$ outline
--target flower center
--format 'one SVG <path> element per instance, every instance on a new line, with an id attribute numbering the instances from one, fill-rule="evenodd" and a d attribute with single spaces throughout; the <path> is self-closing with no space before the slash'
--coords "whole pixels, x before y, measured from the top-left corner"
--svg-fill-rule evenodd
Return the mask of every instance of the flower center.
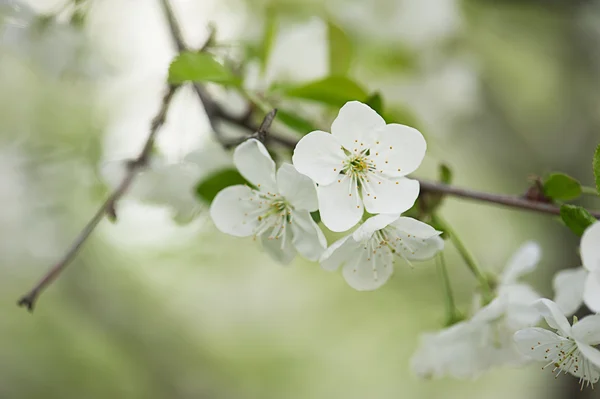
<path id="1" fill-rule="evenodd" d="M 359 183 L 364 178 L 365 178 L 368 172 L 376 171 L 376 167 L 372 160 L 367 156 L 367 150 L 365 152 L 352 156 L 344 161 L 342 172 L 352 178 L 356 178 Z"/>

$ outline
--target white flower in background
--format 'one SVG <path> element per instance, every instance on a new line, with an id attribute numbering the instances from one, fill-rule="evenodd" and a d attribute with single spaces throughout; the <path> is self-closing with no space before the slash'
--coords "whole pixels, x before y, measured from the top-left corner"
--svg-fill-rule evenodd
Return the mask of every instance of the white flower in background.
<path id="1" fill-rule="evenodd" d="M 293 156 L 293 164 L 299 172 L 309 177 L 318 184 L 317 190 L 320 214 L 323 222 L 330 230 L 338 232 L 348 230 L 359 222 L 364 212 L 363 206 L 370 213 L 399 214 L 411 208 L 419 194 L 419 182 L 404 177 L 417 169 L 424 157 L 426 149 L 426 142 L 420 132 L 410 127 L 398 124 L 386 124 L 383 118 L 368 106 L 356 101 L 350 101 L 343 106 L 331 127 L 332 133 L 314 131 L 303 137 L 296 146 Z"/>
<path id="2" fill-rule="evenodd" d="M 600 315 L 587 316 L 571 326 L 557 304 L 547 299 L 541 299 L 535 302 L 534 306 L 543 316 L 550 327 L 558 332 L 558 334 L 542 328 L 535 327 L 517 331 L 514 336 L 515 341 L 520 351 L 535 360 L 547 362 L 545 367 L 553 366 L 552 372 L 559 370 L 556 376 L 563 372 L 567 372 L 580 379 L 581 386 L 592 385 L 600 379 L 600 351 L 593 346 L 600 344 Z"/>
<path id="3" fill-rule="evenodd" d="M 407 261 L 416 260 L 424 260 L 432 257 L 444 247 L 444 241 L 438 236 L 441 232 L 426 224 L 409 217 L 401 217 L 397 214 L 379 214 L 368 219 L 353 233 L 339 240 L 330 246 L 320 259 L 320 263 L 325 270 L 334 271 L 343 265 L 343 275 L 349 285 L 358 290 L 374 290 L 380 287 L 389 279 L 393 272 L 393 264 L 396 255 Z"/>
<path id="4" fill-rule="evenodd" d="M 411 367 L 417 376 L 424 378 L 437 378 L 448 376 L 461 379 L 474 378 L 493 367 L 508 365 L 520 365 L 529 359 L 519 351 L 513 339 L 515 331 L 538 324 L 540 317 L 539 312 L 532 306 L 532 302 L 540 298 L 538 294 L 526 284 L 519 283 L 517 279 L 535 268 L 540 258 L 540 249 L 536 243 L 526 243 L 511 258 L 500 278 L 497 290 L 497 297 L 485 306 L 480 307 L 481 299 L 477 294 L 474 299 L 477 305 L 474 314 L 469 320 L 463 321 L 437 332 L 422 334 L 418 348 L 411 360 Z"/>
<path id="5" fill-rule="evenodd" d="M 581 256 L 583 267 L 561 271 L 556 274 L 553 283 L 555 294 L 555 301 L 563 311 L 565 315 L 571 315 L 575 313 L 584 302 L 590 310 L 597 313 L 600 312 L 600 222 L 596 222 L 585 231 L 581 239 L 580 248 Z"/>
<path id="6" fill-rule="evenodd" d="M 197 199 L 195 188 L 201 179 L 217 171 L 231 166 L 231 160 L 221 148 L 209 144 L 204 148 L 194 151 L 186 155 L 180 163 L 169 163 L 160 154 L 153 154 L 147 167 L 139 172 L 126 195 L 141 202 L 170 208 L 174 220 L 178 223 L 187 223 L 194 219 L 206 207 Z M 104 180 L 112 189 L 116 189 L 122 181 L 127 170 L 127 160 L 105 162 L 101 167 L 101 173 Z"/>
<path id="7" fill-rule="evenodd" d="M 327 245 L 324 235 L 309 213 L 318 209 L 317 199 L 314 184 L 309 178 L 298 173 L 291 164 L 283 164 L 276 173 L 275 164 L 263 144 L 253 138 L 239 145 L 234 152 L 234 163 L 243 177 L 259 189 L 253 189 L 245 185 L 237 185 L 228 187 L 219 192 L 211 204 L 210 213 L 217 228 L 224 233 L 240 237 L 253 236 L 260 239 L 265 250 L 275 259 L 284 264 L 289 263 L 295 256 L 297 252 L 307 259 L 314 261 L 320 257 Z"/>

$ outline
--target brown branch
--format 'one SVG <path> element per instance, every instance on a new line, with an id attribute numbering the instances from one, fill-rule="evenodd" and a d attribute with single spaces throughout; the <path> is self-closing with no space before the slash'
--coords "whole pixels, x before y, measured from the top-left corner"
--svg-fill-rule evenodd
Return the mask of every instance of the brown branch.
<path id="1" fill-rule="evenodd" d="M 555 215 L 560 215 L 560 207 L 542 200 L 523 196 L 514 196 L 488 193 L 446 185 L 441 183 L 419 179 L 421 192 L 435 193 L 491 204 L 500 205 L 517 209 Z M 212 127 L 221 143 L 227 148 L 232 147 L 232 142 L 224 143 L 218 129 L 218 122 L 224 121 L 246 129 L 252 134 L 257 134 L 262 130 L 260 125 L 256 125 L 248 115 L 238 117 L 228 112 L 212 99 L 200 84 L 195 82 L 194 86 L 202 104 L 203 104 Z M 166 14 L 173 40 L 180 51 L 186 50 L 180 28 L 169 4 L 168 0 L 161 0 Z M 276 143 L 293 150 L 297 144 L 298 140 L 270 131 L 267 138 L 271 142 Z M 600 219 L 600 212 L 590 212 L 595 218 Z M 250 110 L 257 109 L 251 103 Z M 268 114 L 263 123 L 268 120 Z M 269 125 L 273 122 L 271 118 Z"/>
<path id="2" fill-rule="evenodd" d="M 18 301 L 18 305 L 25 307 L 32 312 L 39 296 L 44 289 L 51 284 L 70 263 L 93 232 L 101 220 L 107 215 L 111 218 L 116 218 L 115 206 L 119 199 L 126 193 L 140 170 L 146 167 L 154 144 L 157 133 L 166 120 L 166 116 L 173 97 L 179 86 L 171 85 L 168 89 L 163 98 L 159 111 L 152 121 L 149 134 L 143 148 L 137 158 L 129 162 L 127 166 L 127 172 L 120 184 L 102 205 L 76 238 L 65 254 L 44 276 L 31 290 Z"/>

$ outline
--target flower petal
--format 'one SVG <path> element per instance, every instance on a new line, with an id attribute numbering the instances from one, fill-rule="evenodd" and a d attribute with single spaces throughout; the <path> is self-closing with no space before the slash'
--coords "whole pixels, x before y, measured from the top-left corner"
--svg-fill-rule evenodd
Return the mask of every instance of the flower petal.
<path id="1" fill-rule="evenodd" d="M 297 171 L 307 176 L 317 183 L 323 185 L 328 185 L 339 179 L 339 175 L 346 157 L 340 143 L 331 134 L 321 131 L 314 131 L 303 137 L 296 145 L 292 158 L 293 164 Z"/>
<path id="2" fill-rule="evenodd" d="M 369 176 L 370 181 L 362 186 L 362 197 L 367 211 L 374 214 L 381 213 L 387 213 L 389 214 L 405 212 L 413 206 L 419 194 L 420 186 L 418 181 L 406 178 L 400 178 L 393 180 L 382 179 L 377 175 L 372 172 Z"/>
<path id="3" fill-rule="evenodd" d="M 352 235 L 348 235 L 335 242 L 325 250 L 319 261 L 323 269 L 330 271 L 336 270 L 350 259 L 354 258 L 355 252 L 359 250 L 361 244 L 352 239 Z"/>
<path id="4" fill-rule="evenodd" d="M 356 229 L 352 235 L 353 239 L 357 241 L 362 241 L 368 239 L 372 237 L 373 233 L 384 228 L 399 218 L 399 214 L 380 214 L 372 216 L 368 219 L 357 229 Z"/>
<path id="5" fill-rule="evenodd" d="M 562 270 L 556 273 L 553 280 L 553 286 L 555 293 L 554 301 L 562 310 L 565 315 L 572 315 L 580 308 L 583 302 L 583 295 L 585 283 L 588 273 L 586 269 L 582 267 L 578 268 Z"/>
<path id="6" fill-rule="evenodd" d="M 271 258 L 283 265 L 289 265 L 296 255 L 296 251 L 292 243 L 292 238 L 290 233 L 279 239 L 269 238 L 269 234 L 263 234 L 261 237 L 262 248 L 271 256 Z"/>
<path id="7" fill-rule="evenodd" d="M 395 248 L 397 254 L 408 260 L 424 261 L 431 258 L 444 248 L 444 241 L 439 237 L 440 231 L 435 230 L 432 226 L 409 217 L 400 217 L 391 224 L 395 234 L 391 243 Z"/>
<path id="8" fill-rule="evenodd" d="M 244 237 L 252 235 L 259 223 L 256 212 L 260 209 L 256 194 L 253 190 L 244 185 L 234 185 L 226 188 L 219 192 L 214 199 L 210 208 L 210 215 L 215 225 L 221 232 L 239 237 Z"/>
<path id="9" fill-rule="evenodd" d="M 305 258 L 311 261 L 317 261 L 321 256 L 327 247 L 327 242 L 323 233 L 316 223 L 313 220 L 308 211 L 292 211 L 291 228 L 293 235 L 292 243 L 298 252 Z"/>
<path id="10" fill-rule="evenodd" d="M 583 291 L 583 300 L 587 307 L 594 312 L 599 313 L 600 311 L 600 270 L 595 270 L 594 272 L 590 272 L 586 278 Z"/>
<path id="11" fill-rule="evenodd" d="M 349 101 L 340 110 L 338 115 L 332 124 L 331 129 L 332 133 L 336 138 L 347 150 L 353 152 L 355 148 L 360 152 L 360 143 L 368 144 L 374 141 L 372 135 L 373 132 L 386 126 L 385 120 L 375 111 L 367 105 L 357 101 Z"/>
<path id="12" fill-rule="evenodd" d="M 377 131 L 375 135 L 375 144 L 371 148 L 372 159 L 375 161 L 377 169 L 382 170 L 386 176 L 400 177 L 411 173 L 419 167 L 425 155 L 427 144 L 422 134 L 417 130 L 411 127 L 399 124 L 389 124 Z"/>
<path id="13" fill-rule="evenodd" d="M 362 247 L 358 254 L 346 263 L 343 269 L 343 275 L 348 284 L 353 288 L 359 291 L 367 291 L 374 290 L 382 286 L 389 279 L 393 272 L 393 257 L 390 251 L 381 251 L 377 254 L 373 254 L 370 250 L 365 249 Z"/>
<path id="14" fill-rule="evenodd" d="M 590 315 L 583 318 L 573 325 L 572 329 L 573 337 L 577 340 L 593 345 L 596 345 L 600 343 L 600 315 Z"/>
<path id="15" fill-rule="evenodd" d="M 586 229 L 581 239 L 581 244 L 580 248 L 583 265 L 588 271 L 600 270 L 600 222 L 597 222 Z"/>
<path id="16" fill-rule="evenodd" d="M 298 209 L 303 209 L 311 212 L 318 210 L 318 201 L 314 182 L 308 177 L 299 173 L 292 164 L 284 163 L 279 169 L 277 173 L 277 183 L 280 194 L 292 205 Z"/>
<path id="17" fill-rule="evenodd" d="M 362 202 L 359 196 L 356 181 L 343 174 L 340 179 L 331 184 L 324 186 L 317 186 L 317 192 L 321 219 L 324 225 L 334 232 L 340 232 L 345 231 L 356 225 L 360 220 L 364 211 Z"/>
<path id="18" fill-rule="evenodd" d="M 529 357 L 535 360 L 542 361 L 548 361 L 557 357 L 558 354 L 561 349 L 559 344 L 568 342 L 569 340 L 560 336 L 553 332 L 539 327 L 533 327 L 517 331 L 514 335 L 514 340 L 520 352 Z"/>
<path id="19" fill-rule="evenodd" d="M 534 302 L 533 305 L 544 318 L 549 326 L 557 330 L 562 336 L 567 337 L 571 337 L 571 326 L 563 314 L 561 309 L 555 303 L 548 299 L 541 299 Z"/>
<path id="20" fill-rule="evenodd" d="M 275 163 L 262 143 L 255 139 L 249 139 L 237 146 L 233 155 L 233 160 L 238 170 L 243 177 L 262 191 L 266 192 L 277 193 L 277 188 L 275 178 Z"/>
<path id="21" fill-rule="evenodd" d="M 578 348 L 585 358 L 586 358 L 597 367 L 600 367 L 600 350 L 595 348 L 590 345 L 580 341 L 576 341 Z"/>
<path id="22" fill-rule="evenodd" d="M 536 242 L 527 242 L 517 250 L 517 252 L 510 258 L 504 271 L 502 274 L 502 282 L 506 284 L 515 282 L 520 277 L 533 271 L 537 265 L 541 257 L 541 248 Z"/>

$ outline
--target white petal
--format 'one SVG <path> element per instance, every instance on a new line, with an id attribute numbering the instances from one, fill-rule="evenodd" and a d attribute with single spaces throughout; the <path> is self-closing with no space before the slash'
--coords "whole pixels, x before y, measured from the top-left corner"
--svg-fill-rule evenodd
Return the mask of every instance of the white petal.
<path id="1" fill-rule="evenodd" d="M 277 173 L 277 181 L 279 192 L 293 206 L 298 209 L 303 209 L 311 212 L 318 210 L 318 201 L 314 182 L 308 177 L 299 173 L 292 164 L 284 163 L 279 169 Z"/>
<path id="2" fill-rule="evenodd" d="M 541 254 L 540 246 L 536 243 L 532 242 L 527 242 L 517 250 L 517 251 L 508 262 L 506 267 L 502 275 L 502 283 L 511 283 L 516 281 L 520 277 L 533 271 L 540 260 Z"/>
<path id="3" fill-rule="evenodd" d="M 391 243 L 395 247 L 397 254 L 408 260 L 424 261 L 431 258 L 444 248 L 444 241 L 438 236 L 441 232 L 436 230 L 429 225 L 409 217 L 401 217 L 391 224 L 396 236 Z"/>
<path id="4" fill-rule="evenodd" d="M 399 178 L 395 180 L 382 179 L 379 175 L 372 173 L 369 176 L 369 182 L 362 185 L 362 197 L 367 211 L 374 214 L 381 213 L 388 213 L 388 214 L 405 212 L 413 206 L 419 194 L 420 186 L 418 181 L 406 178 Z"/>
<path id="5" fill-rule="evenodd" d="M 242 185 L 235 185 L 226 188 L 219 192 L 212 202 L 210 209 L 210 215 L 217 228 L 224 233 L 240 237 L 244 237 L 252 235 L 259 222 L 256 213 L 259 209 L 259 204 L 255 197 L 255 191 L 246 186 Z"/>
<path id="6" fill-rule="evenodd" d="M 261 191 L 274 193 L 278 192 L 275 179 L 275 163 L 262 143 L 255 139 L 249 139 L 237 146 L 234 152 L 233 161 L 241 175 L 248 181 L 259 188 Z"/>
<path id="7" fill-rule="evenodd" d="M 213 141 L 210 141 L 205 143 L 203 147 L 187 154 L 184 158 L 184 162 L 197 165 L 204 175 L 207 175 L 222 169 L 234 167 L 232 157 L 227 151 L 225 151 L 221 145 Z"/>
<path id="8" fill-rule="evenodd" d="M 580 247 L 582 261 L 585 268 L 590 271 L 600 269 L 600 222 L 596 222 L 591 226 L 586 229 L 581 239 L 581 249 Z"/>
<path id="9" fill-rule="evenodd" d="M 362 248 L 356 256 L 348 261 L 343 268 L 343 275 L 348 284 L 353 288 L 359 291 L 363 291 L 374 290 L 382 286 L 389 279 L 393 272 L 393 257 L 390 251 L 380 251 L 374 255 L 371 250 Z"/>
<path id="10" fill-rule="evenodd" d="M 269 238 L 269 234 L 263 234 L 261 237 L 261 242 L 264 250 L 276 261 L 283 265 L 289 265 L 296 255 L 296 251 L 292 243 L 291 232 L 287 232 L 286 236 L 279 239 Z"/>
<path id="11" fill-rule="evenodd" d="M 583 293 L 583 300 L 587 307 L 594 312 L 599 313 L 600 311 L 600 270 L 595 270 L 594 272 L 590 272 L 587 277 L 585 281 Z"/>
<path id="12" fill-rule="evenodd" d="M 573 337 L 577 340 L 593 345 L 596 345 L 600 343 L 600 315 L 590 315 L 583 318 L 573 325 L 572 329 Z"/>
<path id="13" fill-rule="evenodd" d="M 356 182 L 352 179 L 343 174 L 340 179 L 329 185 L 317 187 L 317 192 L 321 219 L 324 225 L 334 232 L 340 232 L 345 231 L 356 225 L 360 221 L 364 210 L 363 205 L 358 193 Z"/>
<path id="14" fill-rule="evenodd" d="M 555 293 L 554 303 L 557 303 L 564 313 L 566 315 L 572 315 L 580 308 L 583 302 L 583 295 L 585 283 L 588 273 L 586 269 L 582 267 L 579 268 L 562 270 L 556 273 L 553 280 L 553 286 Z"/>
<path id="15" fill-rule="evenodd" d="M 515 342 L 519 351 L 525 355 L 530 357 L 535 360 L 542 361 L 550 361 L 556 357 L 561 349 L 556 347 L 561 343 L 568 343 L 569 340 L 558 335 L 546 329 L 535 327 L 518 330 L 514 335 Z"/>
<path id="16" fill-rule="evenodd" d="M 330 271 L 336 270 L 346 262 L 354 257 L 356 251 L 358 251 L 361 245 L 352 239 L 352 235 L 348 235 L 335 242 L 325 250 L 319 261 L 323 269 Z"/>
<path id="17" fill-rule="evenodd" d="M 331 134 L 321 131 L 314 131 L 303 137 L 297 144 L 294 150 L 292 159 L 294 167 L 302 174 L 307 176 L 317 183 L 322 185 L 326 185 L 331 183 L 338 179 L 339 174 L 343 167 L 343 163 L 346 157 L 340 143 Z"/>
<path id="18" fill-rule="evenodd" d="M 375 162 L 377 169 L 383 170 L 387 176 L 393 176 L 397 177 L 404 176 L 413 172 L 419 167 L 425 155 L 427 146 L 423 135 L 416 129 L 400 124 L 389 124 L 376 132 L 375 137 L 375 144 L 370 149 L 371 157 Z"/>
<path id="19" fill-rule="evenodd" d="M 368 239 L 372 237 L 373 233 L 384 228 L 399 218 L 399 214 L 380 214 L 371 217 L 364 222 L 357 230 L 355 230 L 352 236 L 356 241 L 362 241 Z"/>
<path id="20" fill-rule="evenodd" d="M 316 223 L 313 220 L 308 211 L 292 211 L 292 222 L 290 226 L 293 236 L 292 243 L 298 252 L 305 258 L 312 261 L 317 261 L 321 256 L 327 247 L 327 242 L 323 233 Z"/>
<path id="21" fill-rule="evenodd" d="M 498 295 L 506 297 L 508 302 L 505 317 L 505 324 L 510 331 L 515 331 L 524 328 L 536 325 L 541 320 L 541 314 L 531 305 L 534 301 L 540 298 L 540 295 L 528 285 L 519 283 L 515 284 L 508 284 L 500 285 L 498 289 Z"/>
<path id="22" fill-rule="evenodd" d="M 508 303 L 506 296 L 499 296 L 494 298 L 491 302 L 476 312 L 471 319 L 471 322 L 476 323 L 487 323 L 497 319 L 505 313 Z"/>
<path id="23" fill-rule="evenodd" d="M 547 299 L 541 299 L 534 302 L 533 305 L 544 318 L 549 326 L 557 330 L 562 336 L 569 337 L 571 334 L 571 327 L 565 316 L 563 314 L 561 309 L 553 302 Z"/>
<path id="24" fill-rule="evenodd" d="M 366 144 L 373 142 L 373 132 L 386 126 L 386 124 L 383 118 L 375 111 L 367 105 L 357 101 L 349 101 L 340 110 L 338 115 L 332 124 L 331 129 L 332 133 L 341 144 L 349 151 L 354 152 L 354 149 L 361 150 L 360 143 Z"/>
<path id="25" fill-rule="evenodd" d="M 585 358 L 586 358 L 597 367 L 600 367 L 600 350 L 597 349 L 583 342 L 576 341 L 578 348 Z"/>

